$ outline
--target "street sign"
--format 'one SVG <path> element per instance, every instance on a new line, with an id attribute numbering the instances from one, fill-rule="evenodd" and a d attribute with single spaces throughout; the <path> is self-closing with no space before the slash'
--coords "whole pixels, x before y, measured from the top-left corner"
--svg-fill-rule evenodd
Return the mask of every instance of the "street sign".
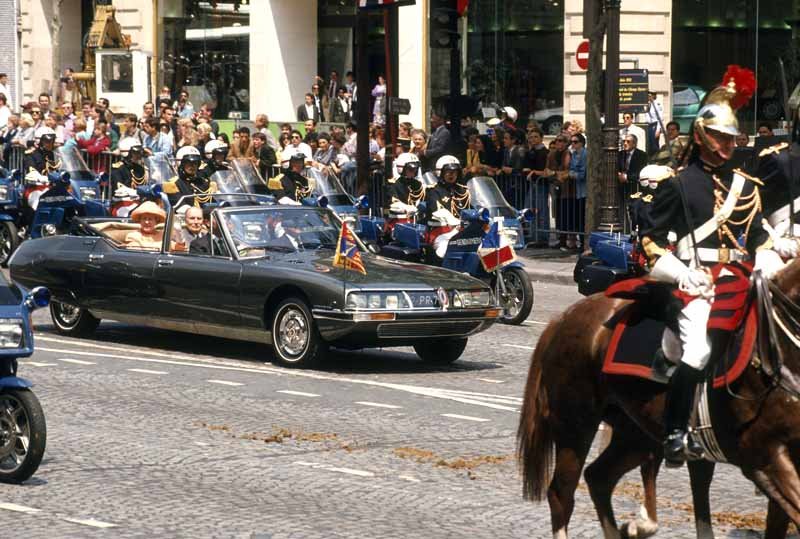
<path id="1" fill-rule="evenodd" d="M 642 113 L 647 111 L 648 106 L 649 74 L 647 69 L 632 69 L 630 70 L 620 70 L 619 75 L 619 113 L 626 112 Z"/>
<path id="2" fill-rule="evenodd" d="M 407 99 L 392 97 L 388 98 L 388 110 L 389 114 L 398 114 L 396 115 L 405 114 L 409 114 L 411 109 L 410 101 Z"/>
<path id="3" fill-rule="evenodd" d="M 576 60 L 579 68 L 583 70 L 587 70 L 589 62 L 589 40 L 581 42 L 576 51 Z"/>
<path id="4" fill-rule="evenodd" d="M 395 6 L 415 5 L 415 0 L 359 0 L 359 8 L 367 10 L 372 9 L 377 9 L 390 7 Z"/>

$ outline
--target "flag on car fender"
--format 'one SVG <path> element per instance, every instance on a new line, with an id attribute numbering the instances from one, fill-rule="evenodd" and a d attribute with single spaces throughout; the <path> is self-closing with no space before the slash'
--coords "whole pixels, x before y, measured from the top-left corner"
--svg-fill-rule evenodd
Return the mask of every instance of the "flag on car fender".
<path id="1" fill-rule="evenodd" d="M 334 267 L 340 267 L 346 269 L 353 269 L 364 275 L 367 273 L 361 257 L 359 249 L 352 232 L 346 222 L 342 222 L 342 224 L 333 263 Z"/>
<path id="2" fill-rule="evenodd" d="M 490 229 L 483 238 L 478 249 L 478 254 L 484 268 L 487 272 L 491 272 L 503 267 L 516 260 L 516 256 L 513 247 L 507 238 L 500 233 L 500 224 L 496 221 L 491 224 Z"/>

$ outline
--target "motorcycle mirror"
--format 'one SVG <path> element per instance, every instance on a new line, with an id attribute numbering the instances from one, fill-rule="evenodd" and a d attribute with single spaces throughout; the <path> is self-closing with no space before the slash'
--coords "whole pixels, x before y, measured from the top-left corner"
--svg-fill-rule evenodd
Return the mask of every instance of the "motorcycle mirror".
<path id="1" fill-rule="evenodd" d="M 45 307 L 50 304 L 51 295 L 50 291 L 46 287 L 40 286 L 32 289 L 25 299 L 25 305 L 31 310 Z"/>
<path id="2" fill-rule="evenodd" d="M 327 197 L 323 195 L 324 196 L 319 197 L 317 200 L 318 205 L 323 208 L 327 208 L 329 204 L 329 201 Z"/>
<path id="3" fill-rule="evenodd" d="M 488 208 L 482 208 L 478 210 L 478 216 L 481 221 L 485 222 L 489 222 L 491 218 L 491 216 L 490 212 Z"/>
<path id="4" fill-rule="evenodd" d="M 369 207 L 369 200 L 367 195 L 362 195 L 360 196 L 359 196 L 356 202 L 355 207 L 358 209 L 368 209 Z"/>
<path id="5" fill-rule="evenodd" d="M 534 217 L 534 213 L 530 208 L 526 208 L 526 209 L 520 211 L 519 214 L 520 218 L 529 223 L 533 221 Z"/>

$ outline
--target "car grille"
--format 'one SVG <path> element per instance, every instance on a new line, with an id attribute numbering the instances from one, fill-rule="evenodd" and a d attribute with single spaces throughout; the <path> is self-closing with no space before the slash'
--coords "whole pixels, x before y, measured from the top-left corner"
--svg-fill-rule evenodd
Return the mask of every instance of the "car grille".
<path id="1" fill-rule="evenodd" d="M 433 337 L 452 336 L 466 335 L 477 329 L 480 325 L 482 321 L 443 321 L 439 322 L 424 322 L 402 323 L 382 324 L 377 327 L 377 334 L 379 338 Z"/>

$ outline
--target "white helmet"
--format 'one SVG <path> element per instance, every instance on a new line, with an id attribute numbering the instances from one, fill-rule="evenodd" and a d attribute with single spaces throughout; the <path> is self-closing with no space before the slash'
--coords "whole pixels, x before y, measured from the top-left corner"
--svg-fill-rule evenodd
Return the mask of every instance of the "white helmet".
<path id="1" fill-rule="evenodd" d="M 134 137 L 124 137 L 119 141 L 118 146 L 118 150 L 123 156 L 127 156 L 131 149 L 132 149 L 138 145 L 140 153 L 142 150 L 142 144 L 140 140 Z"/>
<path id="2" fill-rule="evenodd" d="M 419 167 L 420 160 L 415 154 L 406 152 L 399 155 L 394 161 L 397 176 L 402 176 L 405 168 L 407 164 L 414 163 Z"/>
<path id="3" fill-rule="evenodd" d="M 34 134 L 37 141 L 41 141 L 42 136 L 47 136 L 50 140 L 54 142 L 56 138 L 56 134 L 53 129 L 45 126 L 46 127 L 39 127 Z"/>
<path id="4" fill-rule="evenodd" d="M 207 158 L 211 158 L 215 150 L 223 150 L 227 153 L 228 146 L 222 141 L 217 139 L 214 139 L 205 144 L 204 148 L 204 152 Z"/>
<path id="5" fill-rule="evenodd" d="M 199 151 L 196 147 L 189 145 L 181 147 L 176 154 L 176 160 L 180 161 L 186 156 L 190 156 L 194 155 L 199 156 L 201 155 Z"/>
<path id="6" fill-rule="evenodd" d="M 640 171 L 639 182 L 642 187 L 648 187 L 655 189 L 658 185 L 659 182 L 674 176 L 675 172 L 671 167 L 663 165 L 651 165 L 646 166 Z"/>
<path id="7" fill-rule="evenodd" d="M 441 177 L 444 170 L 453 169 L 461 171 L 462 166 L 459 160 L 455 157 L 451 155 L 445 155 L 438 159 L 435 166 L 437 175 Z"/>
<path id="8" fill-rule="evenodd" d="M 515 108 L 511 107 L 512 106 L 507 106 L 502 109 L 503 113 L 504 112 L 508 119 L 509 119 L 513 122 L 517 120 L 518 118 L 518 113 Z"/>

